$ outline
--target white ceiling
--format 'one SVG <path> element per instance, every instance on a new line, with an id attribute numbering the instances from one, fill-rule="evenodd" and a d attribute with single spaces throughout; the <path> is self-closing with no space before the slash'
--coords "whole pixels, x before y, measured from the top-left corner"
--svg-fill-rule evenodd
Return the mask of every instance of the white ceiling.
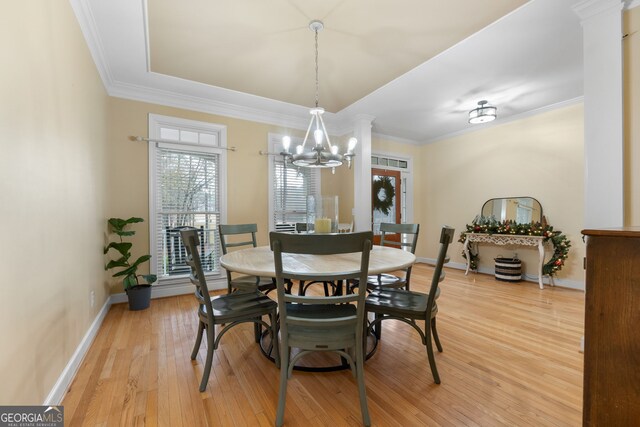
<path id="1" fill-rule="evenodd" d="M 374 116 L 373 132 L 409 142 L 425 143 L 487 125 L 469 125 L 466 114 L 483 98 L 499 108 L 496 123 L 580 99 L 582 95 L 582 31 L 577 15 L 570 9 L 575 0 L 508 0 L 444 2 L 440 0 L 408 0 L 402 3 L 379 0 L 326 0 L 318 3 L 301 0 L 238 0 L 223 2 L 196 0 L 109 0 L 70 0 L 75 11 L 109 95 L 238 117 L 285 126 L 303 128 L 308 124 L 308 108 L 314 105 L 315 84 L 314 65 L 314 33 L 308 29 L 309 20 L 322 19 L 326 27 L 319 34 L 320 105 L 333 113 L 326 114 L 330 133 L 347 133 L 356 114 Z"/>

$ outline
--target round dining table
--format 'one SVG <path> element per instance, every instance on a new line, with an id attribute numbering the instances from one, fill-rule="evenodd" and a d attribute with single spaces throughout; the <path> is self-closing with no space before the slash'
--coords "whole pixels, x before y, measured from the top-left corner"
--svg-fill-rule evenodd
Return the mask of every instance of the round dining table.
<path id="1" fill-rule="evenodd" d="M 298 273 L 329 274 L 351 273 L 360 270 L 360 253 L 322 255 L 288 254 L 284 253 L 283 258 L 283 271 L 294 271 Z M 243 249 L 225 254 L 220 259 L 221 265 L 229 271 L 258 276 L 275 277 L 274 255 L 269 246 L 261 246 L 253 248 Z M 416 259 L 415 255 L 410 252 L 396 248 L 376 245 L 371 248 L 368 271 L 370 275 L 394 271 L 406 268 L 415 263 Z"/>
<path id="2" fill-rule="evenodd" d="M 294 271 L 298 273 L 319 273 L 336 274 L 357 272 L 360 268 L 360 253 L 334 254 L 326 255 L 289 254 L 283 253 L 283 271 Z M 230 271 L 254 276 L 275 277 L 274 253 L 267 245 L 239 250 L 225 254 L 220 259 L 221 266 Z M 372 275 L 404 269 L 409 267 L 415 263 L 416 258 L 413 253 L 397 248 L 376 245 L 372 247 L 370 254 L 368 274 Z M 328 360 L 319 357 L 310 360 L 305 364 L 297 364 L 293 369 L 305 371 L 332 371 L 346 369 L 350 366 L 344 361 Z M 260 342 L 261 351 L 267 357 L 273 360 L 271 353 L 272 347 L 269 334 L 264 333 Z M 369 355 L 373 353 L 378 343 L 372 333 L 368 339 L 372 341 L 372 350 Z"/>

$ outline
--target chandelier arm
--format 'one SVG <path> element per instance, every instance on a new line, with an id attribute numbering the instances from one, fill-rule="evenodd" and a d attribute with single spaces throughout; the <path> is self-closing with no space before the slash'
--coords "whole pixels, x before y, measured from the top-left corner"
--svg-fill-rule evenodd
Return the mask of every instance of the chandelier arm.
<path id="1" fill-rule="evenodd" d="M 309 135 L 311 127 L 312 128 L 314 120 L 312 115 L 312 118 L 307 129 L 305 136 L 303 140 L 302 148 L 304 149 L 305 146 Z"/>
<path id="2" fill-rule="evenodd" d="M 324 121 L 322 117 L 322 115 L 318 115 L 318 118 L 322 126 L 328 146 L 329 146 L 329 150 L 331 150 L 332 145 L 330 141 L 329 135 L 326 129 Z"/>

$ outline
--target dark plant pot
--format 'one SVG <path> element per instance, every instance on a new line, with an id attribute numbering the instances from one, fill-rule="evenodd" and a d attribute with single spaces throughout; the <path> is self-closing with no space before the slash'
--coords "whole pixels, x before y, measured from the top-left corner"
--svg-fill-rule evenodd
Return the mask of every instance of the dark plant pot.
<path id="1" fill-rule="evenodd" d="M 139 285 L 128 289 L 127 294 L 129 302 L 129 309 L 133 311 L 142 310 L 146 309 L 150 306 L 151 290 L 151 285 Z"/>

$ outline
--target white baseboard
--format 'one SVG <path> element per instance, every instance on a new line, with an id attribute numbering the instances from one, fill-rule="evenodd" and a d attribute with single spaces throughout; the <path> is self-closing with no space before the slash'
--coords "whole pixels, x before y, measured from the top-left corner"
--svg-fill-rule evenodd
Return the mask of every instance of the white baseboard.
<path id="1" fill-rule="evenodd" d="M 566 288 L 585 291 L 585 286 L 584 281 L 578 281 L 554 278 L 554 282 L 556 286 Z M 466 270 L 466 263 L 457 263 L 451 262 L 445 265 L 451 268 L 462 270 Z M 433 264 L 437 261 L 435 259 L 425 258 L 419 257 L 416 261 L 429 264 Z M 494 276 L 494 270 L 490 268 L 481 268 L 477 272 Z M 538 283 L 538 276 L 531 276 L 527 275 L 523 280 Z M 543 285 L 550 285 L 548 277 L 543 277 Z"/>
<path id="2" fill-rule="evenodd" d="M 57 406 L 61 404 L 67 390 L 74 378 L 85 356 L 100 328 L 108 312 L 111 305 L 111 298 L 107 298 L 103 306 L 87 331 L 47 397 L 42 405 Z"/>
<path id="3" fill-rule="evenodd" d="M 127 297 L 125 293 L 112 294 L 106 301 L 84 336 L 57 380 L 52 389 L 44 401 L 43 405 L 52 406 L 60 405 L 68 388 L 73 380 L 83 360 L 102 324 L 112 304 L 127 302 Z M 194 285 L 188 283 L 186 284 L 175 284 L 157 285 L 152 288 L 152 299 L 178 295 L 189 294 L 194 291 Z M 222 289 L 227 289 L 226 278 L 222 278 L 208 281 L 211 286 L 211 290 Z"/>
<path id="4" fill-rule="evenodd" d="M 195 289 L 194 285 L 190 283 L 175 283 L 173 284 L 165 284 L 153 285 L 151 296 L 152 299 L 193 293 Z M 218 279 L 208 279 L 207 282 L 211 291 L 227 288 L 226 278 L 222 278 Z M 111 295 L 111 304 L 128 302 L 126 293 L 120 293 Z"/>

